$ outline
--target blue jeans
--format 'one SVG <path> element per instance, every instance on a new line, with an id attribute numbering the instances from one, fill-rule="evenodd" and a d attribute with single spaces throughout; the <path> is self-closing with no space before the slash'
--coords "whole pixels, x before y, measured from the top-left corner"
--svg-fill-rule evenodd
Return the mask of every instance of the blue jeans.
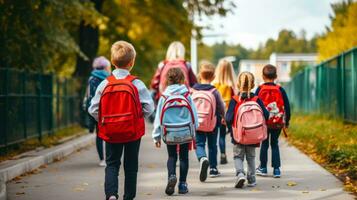
<path id="1" fill-rule="evenodd" d="M 279 168 L 281 165 L 279 148 L 278 141 L 278 139 L 280 135 L 281 129 L 268 129 L 268 135 L 267 139 L 263 141 L 260 150 L 260 167 L 265 168 L 267 167 L 268 156 L 269 140 L 270 138 L 270 143 L 272 155 L 272 167 L 275 168 Z"/>
<path id="2" fill-rule="evenodd" d="M 104 142 L 97 134 L 96 139 L 96 147 L 100 161 L 101 159 L 101 162 L 104 158 L 104 153 L 103 144 Z"/>
<path id="3" fill-rule="evenodd" d="M 106 199 L 109 199 L 110 196 L 114 196 L 118 197 L 118 179 L 119 171 L 121 163 L 121 158 L 124 151 L 124 167 L 125 179 L 123 200 L 130 200 L 134 199 L 136 195 L 138 164 L 138 159 L 140 144 L 141 139 L 135 141 L 126 143 L 106 143 L 106 162 L 107 166 L 105 169 L 105 191 Z"/>
<path id="4" fill-rule="evenodd" d="M 205 146 L 206 146 L 206 139 L 208 143 L 208 158 L 210 166 L 210 168 L 216 168 L 217 166 L 217 128 L 215 128 L 214 132 L 210 133 L 206 133 L 197 131 L 196 138 L 196 154 L 199 161 L 202 157 L 207 157 Z"/>
<path id="5" fill-rule="evenodd" d="M 186 182 L 187 174 L 188 174 L 189 162 L 189 143 L 185 143 L 187 144 L 182 144 L 181 143 L 179 152 L 180 164 L 180 177 L 179 181 L 182 182 Z M 168 173 L 168 177 L 172 176 L 170 175 L 175 175 L 176 177 L 176 163 L 178 158 L 177 151 L 177 145 L 167 145 L 168 157 L 167 165 Z"/>

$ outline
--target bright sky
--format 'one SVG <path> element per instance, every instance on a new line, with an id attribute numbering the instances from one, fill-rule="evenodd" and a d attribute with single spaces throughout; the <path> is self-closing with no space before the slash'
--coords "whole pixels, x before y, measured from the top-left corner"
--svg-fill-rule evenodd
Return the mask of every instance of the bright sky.
<path id="1" fill-rule="evenodd" d="M 341 1 L 342 0 L 234 0 L 237 6 L 234 10 L 234 13 L 224 18 L 220 17 L 206 18 L 197 24 L 205 23 L 203 24 L 210 23 L 213 30 L 209 30 L 202 32 L 208 36 L 203 39 L 203 41 L 208 44 L 212 44 L 216 42 L 220 42 L 224 40 L 231 44 L 235 44 L 239 43 L 248 48 L 257 48 L 260 43 L 264 43 L 269 37 L 277 38 L 279 31 L 284 28 L 293 30 L 297 33 L 304 29 L 308 38 L 310 38 L 316 33 L 321 33 L 325 30 L 325 26 L 330 25 L 329 14 L 333 13 L 329 3 Z M 210 37 L 208 35 L 222 35 L 220 36 Z"/>

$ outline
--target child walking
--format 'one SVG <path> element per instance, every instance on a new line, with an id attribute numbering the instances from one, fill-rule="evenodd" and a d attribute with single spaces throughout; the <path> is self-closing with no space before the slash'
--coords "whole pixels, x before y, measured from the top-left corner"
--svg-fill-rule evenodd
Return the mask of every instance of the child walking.
<path id="1" fill-rule="evenodd" d="M 220 173 L 217 168 L 217 124 L 217 120 L 224 118 L 225 106 L 221 96 L 214 86 L 211 85 L 211 83 L 214 78 L 215 69 L 212 63 L 207 62 L 203 62 L 200 66 L 199 75 L 199 83 L 194 85 L 192 91 L 193 92 L 192 97 L 197 109 L 199 124 L 196 134 L 196 154 L 198 159 L 200 163 L 200 167 L 199 176 L 201 182 L 205 181 L 207 177 L 208 166 L 211 168 L 209 173 L 210 177 L 216 177 L 220 175 Z M 206 147 L 206 140 L 208 144 L 208 158 L 207 160 Z"/>
<path id="2" fill-rule="evenodd" d="M 234 95 L 235 93 L 235 74 L 234 72 L 232 63 L 224 59 L 221 59 L 218 64 L 216 70 L 215 74 L 215 78 L 212 83 L 214 85 L 221 95 L 223 99 L 225 104 L 225 108 L 227 109 L 230 101 Z M 227 164 L 226 147 L 226 136 L 227 130 L 226 125 L 224 119 L 219 116 L 218 119 L 219 140 L 220 156 L 220 164 Z"/>
<path id="3" fill-rule="evenodd" d="M 238 95 L 233 97 L 233 98 L 230 102 L 226 116 L 226 121 L 228 126 L 231 131 L 232 142 L 234 146 L 233 150 L 236 173 L 237 178 L 235 184 L 235 188 L 242 188 L 246 180 L 248 180 L 248 186 L 253 188 L 256 184 L 255 171 L 255 148 L 259 146 L 260 142 L 267 137 L 266 119 L 268 119 L 269 113 L 265 108 L 263 102 L 255 95 L 251 91 L 254 87 L 254 77 L 252 73 L 248 72 L 243 72 L 239 75 L 237 84 L 239 91 Z M 249 166 L 246 174 L 244 170 L 244 159 L 245 157 Z"/>
<path id="4" fill-rule="evenodd" d="M 196 108 L 190 96 L 188 88 L 184 85 L 185 79 L 184 74 L 180 68 L 172 68 L 168 70 L 166 77 L 167 87 L 163 93 L 159 100 L 156 114 L 154 122 L 154 128 L 152 135 L 157 148 L 161 148 L 161 138 L 166 144 L 168 155 L 167 165 L 168 175 L 168 180 L 165 192 L 168 195 L 172 195 L 175 191 L 175 186 L 177 182 L 176 173 L 176 164 L 179 153 L 180 163 L 180 175 L 178 187 L 178 194 L 184 194 L 188 193 L 188 186 L 186 181 L 189 167 L 189 146 L 195 137 L 195 130 L 198 126 L 198 121 Z"/>
<path id="5" fill-rule="evenodd" d="M 109 77 L 100 83 L 92 100 L 88 111 L 98 122 L 98 133 L 99 137 L 106 141 L 106 156 L 105 183 L 104 187 L 107 200 L 114 200 L 118 199 L 118 176 L 122 155 L 124 154 L 125 187 L 123 198 L 125 200 L 131 200 L 135 198 L 136 192 L 138 165 L 138 157 L 141 138 L 145 132 L 144 116 L 148 117 L 154 112 L 154 105 L 149 92 L 144 83 L 134 76 L 130 75 L 130 71 L 134 65 L 136 54 L 134 47 L 130 43 L 123 41 L 118 41 L 113 44 L 111 48 L 111 62 L 116 68 Z"/>
<path id="6" fill-rule="evenodd" d="M 269 112 L 269 118 L 267 122 L 268 128 L 268 135 L 267 139 L 263 141 L 260 151 L 260 164 L 256 171 L 257 175 L 263 176 L 267 176 L 268 172 L 267 167 L 269 141 L 270 139 L 270 143 L 272 156 L 273 178 L 280 178 L 281 174 L 280 167 L 281 165 L 279 148 L 278 141 L 282 128 L 289 126 L 290 116 L 290 107 L 289 100 L 285 91 L 281 86 L 274 83 L 277 78 L 277 71 L 275 66 L 271 65 L 265 65 L 262 72 L 264 83 L 257 88 L 256 93 L 263 102 L 266 108 Z"/>

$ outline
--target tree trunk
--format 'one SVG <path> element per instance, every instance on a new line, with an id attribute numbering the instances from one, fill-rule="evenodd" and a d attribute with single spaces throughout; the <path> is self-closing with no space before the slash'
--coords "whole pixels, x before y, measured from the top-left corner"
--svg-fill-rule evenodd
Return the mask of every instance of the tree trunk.
<path id="1" fill-rule="evenodd" d="M 82 22 L 80 25 L 79 30 L 79 46 L 81 50 L 88 58 L 89 59 L 85 60 L 81 57 L 78 54 L 77 60 L 77 64 L 75 72 L 75 76 L 77 77 L 84 78 L 88 77 L 92 68 L 91 65 L 94 58 L 96 57 L 99 46 L 99 31 L 97 27 L 91 27 L 90 25 L 86 25 Z M 104 0 L 90 0 L 95 4 L 95 8 L 96 8 L 98 12 L 101 12 L 102 5 Z"/>

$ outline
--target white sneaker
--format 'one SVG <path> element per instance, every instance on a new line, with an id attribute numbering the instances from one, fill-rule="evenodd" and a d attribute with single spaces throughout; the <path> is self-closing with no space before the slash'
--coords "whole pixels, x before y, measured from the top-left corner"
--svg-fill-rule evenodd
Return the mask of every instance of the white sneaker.
<path id="1" fill-rule="evenodd" d="M 202 157 L 200 160 L 199 178 L 201 182 L 204 182 L 207 178 L 207 173 L 209 165 L 209 162 L 207 158 L 206 157 Z"/>
<path id="2" fill-rule="evenodd" d="M 114 196 L 112 196 L 107 200 L 116 200 L 118 199 Z"/>
<path id="3" fill-rule="evenodd" d="M 106 167 L 106 163 L 105 160 L 101 160 L 99 163 L 99 166 L 104 167 Z"/>

